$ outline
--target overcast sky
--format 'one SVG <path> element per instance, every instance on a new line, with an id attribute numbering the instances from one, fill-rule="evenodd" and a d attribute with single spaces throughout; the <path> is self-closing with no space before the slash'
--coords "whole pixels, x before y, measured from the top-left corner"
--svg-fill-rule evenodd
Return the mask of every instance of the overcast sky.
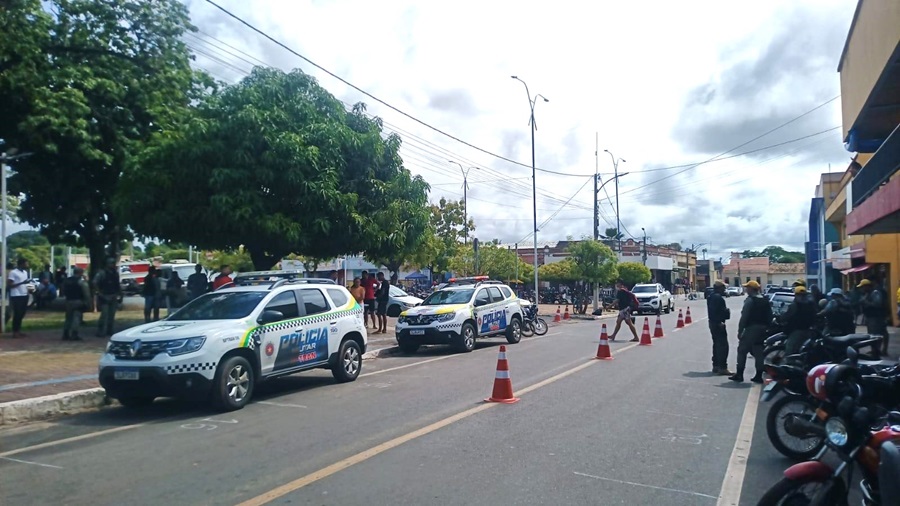
<path id="1" fill-rule="evenodd" d="M 839 96 L 838 61 L 856 3 L 850 0 L 727 2 L 717 1 L 569 2 L 458 2 L 246 0 L 219 0 L 220 4 L 307 57 L 382 100 L 428 124 L 482 149 L 527 165 L 517 165 L 479 151 L 404 117 L 323 73 L 232 20 L 203 0 L 188 0 L 193 20 L 202 32 L 186 39 L 198 52 L 197 65 L 232 83 L 259 61 L 288 70 L 296 67 L 316 76 L 324 87 L 346 103 L 367 102 L 369 112 L 384 119 L 386 128 L 402 135 L 405 166 L 432 183 L 431 200 L 462 198 L 462 177 L 454 159 L 470 169 L 468 208 L 480 240 L 529 241 L 533 225 L 531 188 L 529 110 L 525 87 L 509 76 L 524 78 L 532 92 L 549 98 L 536 104 L 536 158 L 538 168 L 577 176 L 537 172 L 539 225 L 538 243 L 592 234 L 591 176 L 595 170 L 595 134 L 599 135 L 599 170 L 605 181 L 614 169 L 605 148 L 621 158 L 620 209 L 626 235 L 640 237 L 643 226 L 653 243 L 707 244 L 711 257 L 727 256 L 729 250 L 757 249 L 772 243 L 802 250 L 810 201 L 821 172 L 845 170 L 851 156 L 842 147 L 840 128 L 775 148 L 686 169 L 655 170 L 763 148 L 841 126 L 839 99 L 749 144 L 741 145 Z M 602 203 L 601 231 L 615 222 L 615 187 L 611 181 Z"/>

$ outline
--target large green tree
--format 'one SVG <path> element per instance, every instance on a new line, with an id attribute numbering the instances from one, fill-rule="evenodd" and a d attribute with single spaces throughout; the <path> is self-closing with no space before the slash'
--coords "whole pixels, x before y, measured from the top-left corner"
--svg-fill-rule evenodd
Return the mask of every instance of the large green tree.
<path id="1" fill-rule="evenodd" d="M 400 139 L 395 135 L 383 135 L 381 120 L 368 118 L 361 103 L 349 111 L 310 76 L 297 69 L 289 73 L 275 69 L 256 67 L 248 77 L 203 99 L 189 119 L 154 136 L 139 163 L 131 167 L 124 177 L 121 208 L 138 234 L 188 242 L 204 249 L 233 249 L 243 244 L 257 269 L 268 269 L 290 252 L 321 260 L 358 252 L 376 258 L 407 254 L 405 250 L 427 221 L 424 180 L 404 169 L 399 155 Z"/>
<path id="2" fill-rule="evenodd" d="M 448 200 L 442 197 L 437 204 L 433 204 L 430 208 L 431 216 L 430 220 L 433 237 L 429 239 L 427 252 L 431 257 L 429 264 L 433 273 L 444 273 L 450 270 L 452 260 L 460 255 L 460 252 L 464 245 L 465 233 L 465 217 L 463 201 Z M 475 228 L 475 222 L 469 217 L 468 222 L 468 228 L 470 235 Z"/>
<path id="3" fill-rule="evenodd" d="M 557 262 L 541 265 L 538 270 L 540 279 L 546 281 L 566 283 L 583 279 L 581 276 L 580 269 L 574 260 L 570 257 Z"/>
<path id="4" fill-rule="evenodd" d="M 478 263 L 476 270 L 474 249 L 471 243 L 466 246 L 460 245 L 456 254 L 450 261 L 449 266 L 452 271 L 461 276 L 486 275 L 496 280 L 509 281 L 514 281 L 517 271 L 520 279 L 527 279 L 527 275 L 533 275 L 533 268 L 521 260 L 514 251 L 501 247 L 494 243 L 479 244 Z"/>
<path id="5" fill-rule="evenodd" d="M 623 280 L 626 286 L 632 287 L 636 284 L 643 283 L 650 281 L 652 274 L 649 268 L 641 263 L 633 262 L 623 262 L 618 264 L 618 277 Z"/>
<path id="6" fill-rule="evenodd" d="M 764 257 L 769 257 L 771 263 L 801 263 L 805 262 L 805 252 L 789 251 L 781 247 L 772 245 L 767 247 L 760 251 L 750 250 L 743 251 L 741 255 L 743 258 Z"/>
<path id="7" fill-rule="evenodd" d="M 592 283 L 609 283 L 617 278 L 617 258 L 613 251 L 607 246 L 601 242 L 590 239 L 582 239 L 581 241 L 573 242 L 568 249 L 570 256 L 576 267 L 579 279 Z"/>
<path id="8" fill-rule="evenodd" d="M 0 130 L 8 145 L 33 155 L 17 162 L 8 186 L 12 194 L 24 194 L 18 217 L 37 228 L 55 243 L 83 244 L 89 248 L 92 268 L 97 269 L 106 254 L 115 254 L 122 239 L 128 236 L 127 226 L 111 203 L 119 190 L 120 175 L 151 134 L 171 125 L 189 106 L 196 77 L 190 66 L 190 53 L 181 36 L 192 29 L 186 7 L 178 0 L 7 0 L 0 11 Z"/>

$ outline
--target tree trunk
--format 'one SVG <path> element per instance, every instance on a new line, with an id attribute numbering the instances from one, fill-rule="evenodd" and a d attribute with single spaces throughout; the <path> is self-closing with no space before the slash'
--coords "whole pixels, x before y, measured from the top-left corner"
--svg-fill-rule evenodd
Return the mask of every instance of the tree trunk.
<path id="1" fill-rule="evenodd" d="M 254 269 L 259 270 L 268 270 L 272 269 L 279 259 L 279 256 L 269 254 L 261 249 L 247 247 L 247 250 L 250 256 L 254 266 Z"/>

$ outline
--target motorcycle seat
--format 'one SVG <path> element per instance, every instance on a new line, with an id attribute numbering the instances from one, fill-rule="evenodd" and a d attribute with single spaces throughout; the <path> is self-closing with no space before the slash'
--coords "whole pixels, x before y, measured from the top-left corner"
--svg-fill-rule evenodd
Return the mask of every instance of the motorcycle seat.
<path id="1" fill-rule="evenodd" d="M 899 362 L 892 360 L 858 360 L 858 366 L 861 372 L 865 374 L 876 374 L 881 371 L 887 370 L 897 366 Z"/>
<path id="2" fill-rule="evenodd" d="M 850 334 L 842 336 L 828 336 L 823 339 L 829 345 L 842 346 L 844 347 L 856 344 L 873 338 L 873 336 L 866 334 Z"/>

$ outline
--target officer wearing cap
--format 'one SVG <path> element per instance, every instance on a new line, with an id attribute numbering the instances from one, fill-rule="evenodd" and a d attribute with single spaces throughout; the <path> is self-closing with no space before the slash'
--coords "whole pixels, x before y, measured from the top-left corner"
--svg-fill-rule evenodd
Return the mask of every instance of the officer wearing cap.
<path id="1" fill-rule="evenodd" d="M 743 382 L 743 374 L 745 369 L 747 354 L 752 353 L 754 357 L 756 373 L 750 380 L 756 383 L 763 383 L 764 342 L 766 338 L 766 330 L 772 319 L 772 309 L 767 299 L 760 294 L 761 287 L 757 281 L 750 281 L 743 285 L 747 293 L 743 306 L 738 328 L 739 345 L 737 351 L 737 366 L 735 374 L 728 379 L 737 382 Z"/>
<path id="2" fill-rule="evenodd" d="M 707 303 L 709 326 L 713 343 L 712 358 L 712 372 L 715 374 L 729 376 L 732 374 L 727 368 L 727 361 L 729 349 L 726 326 L 726 322 L 730 317 L 730 313 L 726 305 L 723 295 L 726 289 L 725 284 L 721 281 L 716 281 L 713 286 L 713 292 L 707 299 Z"/>
<path id="3" fill-rule="evenodd" d="M 882 354 L 887 354 L 888 343 L 887 322 L 887 314 L 885 298 L 880 289 L 878 289 L 872 281 L 868 279 L 864 279 L 856 286 L 863 291 L 860 301 L 861 312 L 865 317 L 867 330 L 867 334 L 882 336 Z"/>
<path id="4" fill-rule="evenodd" d="M 855 326 L 853 311 L 849 302 L 844 296 L 843 291 L 839 288 L 834 288 L 829 291 L 828 295 L 829 299 L 823 310 L 818 313 L 818 316 L 824 317 L 826 321 L 826 334 L 832 336 L 841 336 L 851 334 L 855 332 Z"/>
<path id="5" fill-rule="evenodd" d="M 797 285 L 794 289 L 795 299 L 790 305 L 787 310 L 780 318 L 781 323 L 785 326 L 785 331 L 788 335 L 785 345 L 785 351 L 786 355 L 792 355 L 798 353 L 802 345 L 809 337 L 810 331 L 815 324 L 817 309 L 815 302 L 810 298 L 807 290 L 804 285 Z"/>

